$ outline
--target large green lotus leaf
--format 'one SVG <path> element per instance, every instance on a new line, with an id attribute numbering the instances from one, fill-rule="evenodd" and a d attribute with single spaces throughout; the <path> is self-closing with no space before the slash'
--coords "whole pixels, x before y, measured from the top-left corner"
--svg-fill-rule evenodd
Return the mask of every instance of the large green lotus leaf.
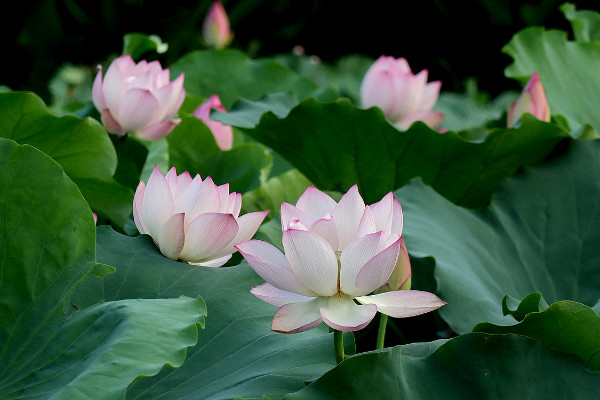
<path id="1" fill-rule="evenodd" d="M 538 72 L 546 94 L 551 113 L 555 115 L 561 115 L 566 118 L 571 128 L 575 129 L 587 123 L 594 127 L 595 131 L 600 131 L 600 114 L 598 110 L 600 103 L 600 71 L 597 67 L 600 63 L 600 43 L 594 42 L 581 42 L 569 41 L 566 32 L 557 30 L 548 30 L 537 27 L 532 27 L 519 32 L 511 40 L 502 50 L 514 59 L 514 63 L 505 69 L 505 73 L 508 77 L 515 78 L 525 82 L 534 72 Z"/>
<path id="2" fill-rule="evenodd" d="M 550 303 L 562 300 L 572 300 L 593 306 L 600 296 L 600 255 L 598 251 L 600 218 L 600 140 L 579 140 L 570 142 L 564 154 L 551 158 L 542 165 L 531 167 L 504 181 L 494 196 L 489 208 L 481 210 L 469 210 L 456 206 L 417 180 L 395 192 L 404 210 L 404 236 L 407 247 L 412 256 L 419 257 L 433 256 L 436 260 L 435 275 L 437 283 L 437 294 L 448 304 L 439 310 L 441 315 L 457 333 L 468 332 L 478 322 L 485 321 L 505 325 L 514 322 L 511 316 L 502 317 L 501 300 L 507 294 L 517 299 L 537 290 Z"/>
<path id="3" fill-rule="evenodd" d="M 535 398 L 552 399 L 595 399 L 600 391 L 600 373 L 588 370 L 578 359 L 570 355 L 550 351 L 531 339 L 516 335 L 490 335 L 478 333 L 469 333 L 447 341 L 429 355 L 425 354 L 421 344 L 411 344 L 358 355 L 346 360 L 305 388 L 296 393 L 285 396 L 285 400 L 378 399 L 425 399 L 522 400 Z M 418 346 L 417 352 L 412 351 L 413 346 Z"/>
<path id="4" fill-rule="evenodd" d="M 552 350 L 573 354 L 579 357 L 589 369 L 600 371 L 600 316 L 590 307 L 574 301 L 560 301 L 553 304 L 547 309 L 541 312 L 532 312 L 527 314 L 521 322 L 515 325 L 503 326 L 486 323 L 481 323 L 475 326 L 473 331 L 495 334 L 502 334 L 513 333 L 529 337 L 540 342 L 546 347 Z"/>
<path id="5" fill-rule="evenodd" d="M 566 18 L 570 21 L 576 41 L 600 41 L 600 13 L 592 10 L 576 10 L 575 4 L 565 3 L 560 8 Z"/>
<path id="6" fill-rule="evenodd" d="M 77 311 L 67 302 L 76 288 L 89 274 L 103 275 L 115 269 L 95 262 L 95 227 L 90 209 L 77 187 L 67 176 L 56 162 L 31 145 L 19 145 L 10 140 L 0 139 L 0 185 L 3 189 L 0 196 L 0 319 L 0 399 L 122 399 L 129 384 L 139 377 L 157 373 L 164 364 L 180 365 L 185 357 L 186 348 L 197 341 L 197 326 L 206 312 L 202 299 L 183 298 L 168 300 L 132 300 L 97 304 L 94 308 Z M 73 311 L 67 317 L 65 310 Z"/>
<path id="7" fill-rule="evenodd" d="M 264 59 L 251 60 L 245 53 L 235 50 L 228 49 L 224 50 L 208 50 L 196 51 L 189 53 L 170 66 L 173 77 L 185 72 L 185 79 L 184 86 L 189 93 L 206 98 L 214 94 L 218 95 L 225 108 L 229 109 L 235 100 L 242 97 L 255 100 L 269 93 L 282 92 L 293 92 L 301 99 L 307 98 L 317 89 L 317 85 L 308 79 L 293 72 L 281 64 L 272 60 Z"/>
<path id="8" fill-rule="evenodd" d="M 90 118 L 82 119 L 70 115 L 59 117 L 50 114 L 42 100 L 32 93 L 11 92 L 0 94 L 0 137 L 11 139 L 21 144 L 29 144 L 39 149 L 52 158 L 62 166 L 66 173 L 80 188 L 86 199 L 94 210 L 107 217 L 121 227 L 131 213 L 133 194 L 131 190 L 115 182 L 113 178 L 117 164 L 117 155 L 106 132 L 98 122 Z"/>
<path id="9" fill-rule="evenodd" d="M 199 332 L 198 345 L 188 350 L 188 357 L 184 364 L 176 370 L 165 368 L 157 376 L 134 383 L 128 392 L 128 399 L 231 399 L 236 397 L 259 398 L 263 395 L 279 399 L 286 393 L 301 389 L 306 379 L 316 378 L 335 365 L 332 336 L 317 328 L 300 334 L 286 335 L 275 333 L 270 330 L 275 307 L 261 301 L 249 292 L 252 287 L 263 282 L 245 262 L 237 266 L 215 269 L 198 267 L 170 260 L 162 256 L 148 236 L 130 237 L 124 236 L 106 227 L 98 227 L 97 253 L 100 261 L 114 265 L 117 269 L 116 273 L 101 279 L 87 280 L 72 301 L 81 307 L 102 300 L 110 301 L 129 298 L 169 298 L 179 296 L 202 296 L 206 303 L 208 312 L 206 328 Z"/>
<path id="10" fill-rule="evenodd" d="M 239 193 L 244 193 L 259 186 L 262 181 L 268 175 L 272 161 L 272 157 L 264 146 L 258 143 L 242 143 L 235 146 L 230 151 L 220 151 L 210 130 L 202 121 L 194 117 L 184 117 L 181 123 L 171 134 L 167 136 L 170 165 L 176 168 L 179 174 L 187 170 L 191 175 L 200 174 L 203 179 L 209 176 L 218 184 L 230 183 L 230 191 L 235 191 Z"/>
<path id="11" fill-rule="evenodd" d="M 255 129 L 243 129 L 248 135 L 268 146 L 284 157 L 318 187 L 327 190 L 347 189 L 357 183 L 365 200 L 369 203 L 378 201 L 387 193 L 400 187 L 416 176 L 421 176 L 425 182 L 452 201 L 462 205 L 474 207 L 486 205 L 499 183 L 522 166 L 539 161 L 547 155 L 560 140 L 569 136 L 565 131 L 553 125 L 540 122 L 529 115 L 520 128 L 491 130 L 484 142 L 479 143 L 467 142 L 454 132 L 441 134 L 428 128 L 424 123 L 417 122 L 407 131 L 399 131 L 386 121 L 380 109 L 372 108 L 366 110 L 358 109 L 346 100 L 339 100 L 333 103 L 321 103 L 309 98 L 296 106 L 283 120 L 269 112 L 263 115 Z M 227 114 L 220 114 L 219 119 L 226 121 Z"/>

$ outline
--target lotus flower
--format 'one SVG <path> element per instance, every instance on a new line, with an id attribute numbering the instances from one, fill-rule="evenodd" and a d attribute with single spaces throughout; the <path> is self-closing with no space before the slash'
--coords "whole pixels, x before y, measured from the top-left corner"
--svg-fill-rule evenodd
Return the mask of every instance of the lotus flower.
<path id="1" fill-rule="evenodd" d="M 198 174 L 192 179 L 188 172 L 177 175 L 175 168 L 171 169 L 165 177 L 156 165 L 147 183 L 140 182 L 135 193 L 133 207 L 134 221 L 140 233 L 150 235 L 164 256 L 174 260 L 182 260 L 192 264 L 210 267 L 219 267 L 228 261 L 235 250 L 234 245 L 252 238 L 269 211 L 256 212 L 239 216 L 241 205 L 241 194 L 233 192 L 229 194 L 229 184 L 216 186 L 209 176 L 203 181 Z"/>
<path id="2" fill-rule="evenodd" d="M 523 114 L 528 113 L 532 114 L 541 121 L 550 122 L 550 111 L 541 81 L 537 72 L 535 72 L 530 79 L 523 90 L 517 102 L 513 103 L 508 111 L 507 120 L 507 126 L 512 127 L 516 124 Z"/>
<path id="3" fill-rule="evenodd" d="M 219 148 L 224 151 L 232 149 L 233 139 L 233 135 L 231 126 L 225 125 L 218 121 L 210 120 L 210 112 L 213 108 L 223 112 L 226 111 L 217 95 L 212 95 L 208 100 L 196 108 L 194 115 L 205 123 L 211 131 Z"/>
<path id="4" fill-rule="evenodd" d="M 101 66 L 93 83 L 92 96 L 95 106 L 101 114 L 102 121 L 108 132 L 119 135 L 131 134 L 145 140 L 157 140 L 169 134 L 182 120 L 172 119 L 182 105 L 186 93 L 183 87 L 184 73 L 171 82 L 169 69 L 162 69 L 158 61 L 149 62 L 143 61 L 136 64 L 128 54 L 114 60 L 109 67 L 103 79 Z"/>
<path id="5" fill-rule="evenodd" d="M 442 123 L 443 114 L 432 110 L 437 100 L 441 85 L 441 80 L 427 83 L 428 71 L 424 70 L 415 75 L 412 72 L 407 61 L 403 58 L 395 59 L 389 56 L 381 56 L 368 70 L 361 84 L 360 93 L 362 106 L 366 108 L 374 106 L 381 108 L 387 120 L 401 130 L 405 130 L 416 121 L 422 121 L 430 127 L 435 128 Z"/>
<path id="6" fill-rule="evenodd" d="M 388 215 L 392 222 L 384 224 L 390 228 L 373 232 L 385 204 L 375 206 L 375 212 L 365 205 L 355 185 L 336 203 L 328 196 L 314 188 L 309 188 L 298 201 L 297 206 L 282 205 L 282 220 L 288 220 L 288 224 L 283 233 L 283 245 L 285 254 L 271 244 L 257 240 L 246 241 L 235 245 L 249 264 L 267 282 L 254 288 L 250 291 L 260 299 L 278 307 L 272 323 L 272 330 L 284 333 L 295 333 L 309 330 L 323 322 L 336 330 L 353 331 L 364 328 L 373 318 L 378 311 L 397 318 L 414 316 L 434 310 L 446 304 L 432 293 L 410 290 L 395 290 L 372 295 L 368 295 L 385 285 L 393 274 L 402 244 L 400 235 L 394 231 L 402 215 Z"/>
<path id="7" fill-rule="evenodd" d="M 228 17 L 224 8 L 220 1 L 214 1 L 212 4 L 204 21 L 203 28 L 203 38 L 206 46 L 221 49 L 227 47 L 233 38 L 233 34 L 230 30 L 230 26 Z"/>

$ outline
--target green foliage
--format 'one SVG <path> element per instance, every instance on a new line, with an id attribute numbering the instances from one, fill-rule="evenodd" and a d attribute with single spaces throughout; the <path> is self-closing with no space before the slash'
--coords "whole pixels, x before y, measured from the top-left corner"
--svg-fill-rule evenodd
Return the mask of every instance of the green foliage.
<path id="1" fill-rule="evenodd" d="M 164 369 L 156 377 L 137 381 L 128 391 L 128 398 L 135 399 L 173 398 L 188 399 L 206 398 L 229 399 L 236 397 L 259 398 L 263 395 L 280 399 L 285 393 L 301 389 L 306 379 L 316 378 L 335 365 L 332 335 L 321 329 L 294 335 L 284 335 L 269 331 L 275 308 L 250 294 L 251 287 L 263 282 L 247 264 L 216 269 L 193 266 L 167 259 L 161 255 L 148 236 L 128 237 L 119 234 L 107 227 L 99 227 L 98 232 L 97 254 L 100 261 L 116 266 L 117 272 L 101 280 L 89 280 L 82 285 L 74 297 L 73 302 L 84 308 L 98 301 L 115 301 L 132 298 L 171 298 L 179 296 L 202 296 L 208 309 L 206 329 L 200 332 L 197 345 L 189 350 L 186 362 L 179 369 Z M 352 344 L 351 334 L 346 339 Z"/>
<path id="2" fill-rule="evenodd" d="M 70 178 L 76 183 L 93 210 L 108 218 L 121 228 L 131 213 L 133 194 L 131 190 L 117 183 L 113 178 L 117 165 L 117 156 L 106 132 L 99 123 L 90 118 L 82 119 L 72 116 L 57 117 L 49 113 L 45 105 L 40 98 L 30 93 L 11 92 L 0 94 L 0 137 L 11 139 L 21 144 L 28 144 L 37 148 L 58 162 Z"/>
<path id="3" fill-rule="evenodd" d="M 522 166 L 540 161 L 549 153 L 560 140 L 570 136 L 565 131 L 553 125 L 540 122 L 533 118 L 525 118 L 521 127 L 510 129 L 491 129 L 483 143 L 467 142 L 454 132 L 439 134 L 418 121 L 406 132 L 399 131 L 388 123 L 379 109 L 373 108 L 366 110 L 359 109 L 344 100 L 324 104 L 309 98 L 298 105 L 283 119 L 270 112 L 264 113 L 255 129 L 242 129 L 250 136 L 273 149 L 285 158 L 319 188 L 329 190 L 347 189 L 357 183 L 364 199 L 369 203 L 379 201 L 385 194 L 402 186 L 415 176 L 421 176 L 424 182 L 452 201 L 464 206 L 475 207 L 485 206 L 499 183 Z M 220 114 L 219 120 L 229 123 L 228 114 Z M 254 115 L 256 108 L 251 107 L 248 112 Z"/>
<path id="4" fill-rule="evenodd" d="M 559 7 L 571 24 L 576 41 L 589 42 L 596 41 L 600 41 L 600 12 L 589 10 L 576 10 L 575 4 L 566 3 Z"/>
<path id="5" fill-rule="evenodd" d="M 190 52 L 171 66 L 171 73 L 175 76 L 185 72 L 185 89 L 191 94 L 207 98 L 214 94 L 219 95 L 221 101 L 226 109 L 230 108 L 234 101 L 241 97 L 256 100 L 269 93 L 282 92 L 293 92 L 301 99 L 307 98 L 317 89 L 317 85 L 308 79 L 292 72 L 281 64 L 268 59 L 251 60 L 248 56 L 238 50 L 206 50 Z"/>
<path id="6" fill-rule="evenodd" d="M 562 154 L 505 180 L 495 194 L 489 207 L 482 210 L 468 210 L 454 205 L 427 187 L 416 181 L 395 192 L 404 210 L 404 238 L 410 254 L 415 257 L 433 256 L 436 261 L 435 274 L 438 295 L 449 304 L 440 309 L 440 314 L 453 330 L 459 333 L 468 332 L 478 322 L 487 321 L 499 324 L 511 323 L 512 317 L 501 317 L 500 301 L 506 293 L 519 299 L 534 291 L 541 292 L 547 301 L 573 300 L 592 306 L 598 299 L 600 260 L 597 244 L 600 240 L 600 215 L 597 211 L 600 207 L 600 140 L 579 140 L 570 142 Z"/>
<path id="7" fill-rule="evenodd" d="M 168 44 L 162 42 L 162 40 L 156 35 L 147 35 L 139 33 L 129 33 L 123 36 L 123 54 L 129 54 L 135 60 L 139 59 L 143 55 L 151 51 L 160 54 L 165 53 L 168 49 Z"/>
<path id="8" fill-rule="evenodd" d="M 536 398 L 576 399 L 594 399 L 600 390 L 600 373 L 590 371 L 577 359 L 569 355 L 550 351 L 531 339 L 515 335 L 491 335 L 479 333 L 469 333 L 445 342 L 417 343 L 357 355 L 343 362 L 302 390 L 285 396 L 285 400 L 375 399 L 424 399 L 428 398 L 453 399 L 507 399 L 516 400 Z"/>
<path id="9" fill-rule="evenodd" d="M 595 371 L 600 371 L 600 316 L 589 307 L 573 301 L 560 301 L 553 304 L 542 312 L 529 312 L 520 323 L 510 326 L 500 326 L 488 323 L 480 323 L 473 328 L 473 332 L 483 332 L 493 334 L 519 334 L 537 340 L 548 349 L 576 355 L 584 362 L 587 367 Z M 527 296 L 523 301 L 528 301 Z"/>
<path id="10" fill-rule="evenodd" d="M 113 267 L 95 262 L 95 229 L 90 209 L 77 187 L 67 176 L 56 162 L 32 146 L 16 144 L 13 140 L 0 139 L 0 186 L 4 188 L 0 197 L 0 335 L 0 399 L 121 399 L 130 383 L 140 377 L 156 374 L 165 363 L 176 367 L 183 362 L 187 348 L 197 341 L 197 326 L 202 326 L 206 309 L 203 300 L 188 298 L 147 300 L 128 300 L 100 303 L 83 311 L 69 299 L 78 285 L 91 274 L 101 276 L 114 271 Z"/>
<path id="11" fill-rule="evenodd" d="M 573 130 L 585 124 L 589 123 L 596 131 L 600 131 L 600 115 L 597 111 L 597 106 L 600 102 L 600 74 L 597 67 L 600 63 L 600 44 L 596 42 L 568 41 L 567 32 L 555 30 L 548 30 L 538 27 L 532 27 L 517 33 L 502 50 L 514 59 L 514 63 L 505 69 L 506 76 L 526 82 L 534 72 L 538 72 L 546 94 L 551 114 L 564 116 Z"/>
<path id="12" fill-rule="evenodd" d="M 270 170 L 272 159 L 267 149 L 259 143 L 243 143 L 236 145 L 229 151 L 220 151 L 210 130 L 201 120 L 194 117 L 184 117 L 180 125 L 167 137 L 170 165 L 176 168 L 179 172 L 188 171 L 191 175 L 200 174 L 203 179 L 209 176 L 219 185 L 229 183 L 231 191 L 235 191 L 239 193 L 244 193 L 259 186 L 263 179 L 266 179 Z"/>

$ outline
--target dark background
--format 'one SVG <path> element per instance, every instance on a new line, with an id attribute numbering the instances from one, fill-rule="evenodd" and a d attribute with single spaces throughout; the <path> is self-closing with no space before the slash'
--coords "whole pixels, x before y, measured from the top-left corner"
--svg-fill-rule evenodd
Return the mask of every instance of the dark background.
<path id="1" fill-rule="evenodd" d="M 521 89 L 517 83 L 504 77 L 503 70 L 512 60 L 500 51 L 515 33 L 524 27 L 536 25 L 570 31 L 569 24 L 558 8 L 564 0 L 517 1 L 513 0 L 476 0 L 452 1 L 430 0 L 397 1 L 281 0 L 223 0 L 236 36 L 231 47 L 247 51 L 253 58 L 288 52 L 296 45 L 302 45 L 308 55 L 317 55 L 325 62 L 334 62 L 338 57 L 354 53 L 361 53 L 375 58 L 383 54 L 407 58 L 413 70 L 429 69 L 431 80 L 442 79 L 444 91 L 462 91 L 466 77 L 476 77 L 480 88 L 494 96 L 507 89 Z M 5 15 L 1 28 L 4 45 L 0 74 L 0 82 L 14 90 L 32 90 L 48 101 L 48 82 L 63 62 L 94 66 L 112 54 L 121 54 L 124 33 L 137 32 L 159 35 L 170 47 L 162 62 L 168 65 L 190 50 L 203 48 L 200 41 L 202 22 L 212 1 L 172 1 L 114 0 L 104 1 L 74 0 L 13 1 L 14 9 Z M 599 9 L 600 3 L 596 1 L 575 2 L 578 9 Z"/>

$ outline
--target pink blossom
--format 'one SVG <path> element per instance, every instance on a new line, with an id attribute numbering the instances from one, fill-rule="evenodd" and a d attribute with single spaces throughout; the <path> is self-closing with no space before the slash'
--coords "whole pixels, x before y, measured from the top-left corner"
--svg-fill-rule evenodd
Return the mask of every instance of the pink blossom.
<path id="1" fill-rule="evenodd" d="M 131 134 L 144 140 L 157 140 L 169 134 L 182 120 L 173 118 L 178 111 L 184 101 L 186 92 L 183 87 L 184 73 L 171 82 L 169 69 L 163 69 L 157 60 L 149 63 L 144 60 L 136 64 L 128 54 L 114 60 L 109 67 L 103 79 L 101 66 L 93 83 L 92 96 L 95 106 L 101 114 L 102 122 L 109 133 L 120 135 Z"/>
<path id="2" fill-rule="evenodd" d="M 430 127 L 435 128 L 441 124 L 444 114 L 432 110 L 438 98 L 442 81 L 427 82 L 428 70 L 423 70 L 414 76 L 405 58 L 396 59 L 390 56 L 381 56 L 369 69 L 363 79 L 360 90 L 360 94 L 362 106 L 366 108 L 376 106 L 380 108 L 390 123 L 402 130 L 406 130 L 416 121 L 422 121 Z"/>
<path id="3" fill-rule="evenodd" d="M 255 212 L 239 216 L 242 199 L 240 193 L 230 192 L 228 183 L 217 187 L 209 176 L 203 181 L 198 174 L 192 179 L 188 172 L 177 175 L 175 168 L 171 169 L 165 177 L 156 165 L 147 185 L 140 181 L 134 197 L 133 210 L 135 223 L 140 233 L 150 235 L 164 256 L 174 260 L 182 260 L 192 264 L 213 267 L 218 267 L 226 263 L 236 250 L 234 244 L 251 239 L 269 211 Z"/>
<path id="4" fill-rule="evenodd" d="M 401 237 L 402 223 L 402 213 L 396 200 L 391 194 L 372 206 L 365 205 L 355 185 L 337 203 L 327 195 L 312 187 L 308 188 L 298 201 L 297 206 L 282 204 L 283 245 L 285 254 L 271 244 L 257 240 L 250 240 L 235 245 L 250 265 L 267 283 L 252 288 L 251 292 L 259 298 L 278 307 L 272 323 L 272 330 L 284 333 L 295 333 L 309 330 L 323 322 L 336 330 L 353 331 L 364 328 L 378 312 L 397 318 L 414 316 L 437 309 L 446 304 L 433 294 L 414 290 L 398 290 L 400 281 L 406 282 L 406 267 L 395 274 L 400 278 L 392 278 L 403 244 Z M 369 295 L 385 286 L 394 290 Z"/>
<path id="5" fill-rule="evenodd" d="M 532 114 L 541 121 L 550 122 L 550 111 L 541 81 L 537 72 L 534 73 L 526 85 L 517 101 L 510 106 L 507 117 L 507 127 L 514 127 L 523 114 L 528 113 Z"/>
<path id="6" fill-rule="evenodd" d="M 202 120 L 208 127 L 211 131 L 219 148 L 224 151 L 232 149 L 233 139 L 233 135 L 231 126 L 222 124 L 221 122 L 212 120 L 210 118 L 210 113 L 211 109 L 216 109 L 225 113 L 226 111 L 217 95 L 212 95 L 208 100 L 196 108 L 194 112 L 194 116 Z"/>

